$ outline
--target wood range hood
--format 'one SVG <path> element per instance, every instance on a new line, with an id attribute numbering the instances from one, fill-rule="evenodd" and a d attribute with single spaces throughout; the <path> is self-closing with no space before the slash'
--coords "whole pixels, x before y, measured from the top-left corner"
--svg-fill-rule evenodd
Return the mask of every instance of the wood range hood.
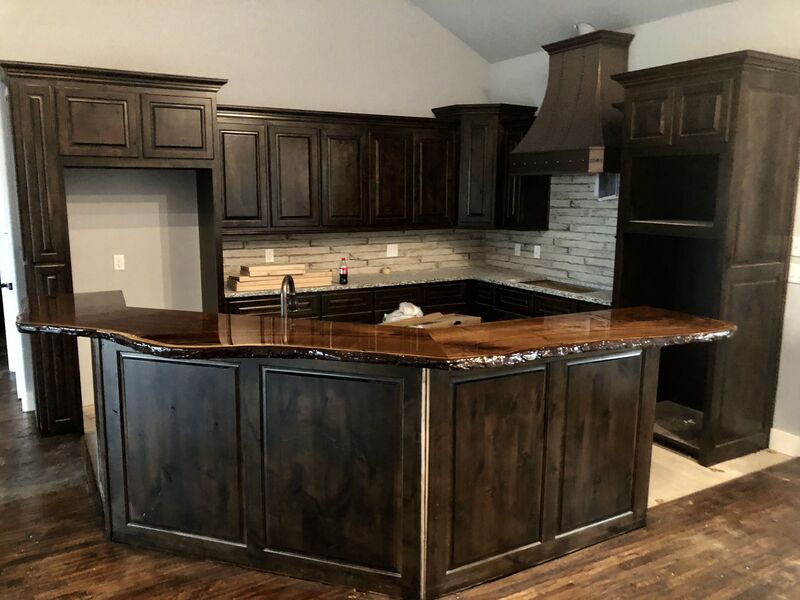
<path id="1" fill-rule="evenodd" d="M 621 142 L 622 112 L 613 106 L 623 101 L 623 88 L 610 76 L 627 71 L 628 49 L 634 35 L 605 30 L 600 30 L 543 46 L 550 56 L 548 82 L 544 99 L 536 119 L 527 133 L 510 155 L 510 174 L 520 175 L 618 172 Z"/>

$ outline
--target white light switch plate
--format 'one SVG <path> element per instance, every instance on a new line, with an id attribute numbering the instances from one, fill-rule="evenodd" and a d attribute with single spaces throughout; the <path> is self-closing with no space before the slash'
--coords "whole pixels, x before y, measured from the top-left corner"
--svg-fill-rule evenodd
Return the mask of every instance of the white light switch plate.
<path id="1" fill-rule="evenodd" d="M 274 261 L 274 250 L 272 249 L 265 249 L 264 252 L 265 258 L 265 262 L 268 263 L 273 263 Z"/>
<path id="2" fill-rule="evenodd" d="M 386 252 L 386 256 L 389 257 L 398 257 L 399 253 L 399 248 L 398 244 L 387 244 Z"/>
<path id="3" fill-rule="evenodd" d="M 793 236 L 792 240 L 791 253 L 792 256 L 800 257 L 800 236 Z"/>
<path id="4" fill-rule="evenodd" d="M 523 246 L 519 243 L 515 243 L 514 246 L 514 256 L 521 256 L 521 246 Z"/>
<path id="5" fill-rule="evenodd" d="M 791 263 L 789 268 L 788 279 L 789 283 L 800 284 L 800 263 L 795 262 Z"/>
<path id="6" fill-rule="evenodd" d="M 533 246 L 533 254 L 535 259 L 540 259 L 541 257 L 541 246 L 537 244 Z"/>
<path id="7" fill-rule="evenodd" d="M 125 270 L 125 256 L 122 254 L 116 254 L 113 256 L 114 266 L 114 270 Z"/>

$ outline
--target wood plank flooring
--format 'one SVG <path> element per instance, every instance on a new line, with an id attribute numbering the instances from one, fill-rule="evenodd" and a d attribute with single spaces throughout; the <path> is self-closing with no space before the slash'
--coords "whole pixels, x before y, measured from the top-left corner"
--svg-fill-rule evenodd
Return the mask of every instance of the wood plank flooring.
<path id="1" fill-rule="evenodd" d="M 283 577 L 213 562 L 192 559 L 110 543 L 103 538 L 101 520 L 89 496 L 81 459 L 80 438 L 68 437 L 41 439 L 35 435 L 32 416 L 20 413 L 7 372 L 0 372 L 0 599 L 97 598 L 265 598 L 279 600 L 372 599 L 380 596 Z M 527 571 L 450 596 L 451 600 L 618 598 L 694 598 L 713 600 L 727 598 L 800 598 L 800 458 L 651 509 L 648 527 Z"/>

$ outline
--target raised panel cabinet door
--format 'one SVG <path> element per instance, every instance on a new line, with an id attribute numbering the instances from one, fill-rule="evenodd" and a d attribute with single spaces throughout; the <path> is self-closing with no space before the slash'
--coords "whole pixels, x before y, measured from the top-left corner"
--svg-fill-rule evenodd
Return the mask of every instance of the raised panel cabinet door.
<path id="1" fill-rule="evenodd" d="M 299 228 L 320 226 L 319 139 L 319 129 L 299 124 L 269 126 L 270 184 L 272 226 L 277 228 L 288 227 Z"/>
<path id="2" fill-rule="evenodd" d="M 76 339 L 67 336 L 52 334 L 38 334 L 30 336 L 33 363 L 37 428 L 41 434 L 46 435 L 72 432 L 80 434 L 83 430 L 77 348 Z M 33 267 L 35 289 L 33 291 L 40 299 L 72 291 L 70 268 L 62 263 L 53 265 L 37 265 Z"/>
<path id="3" fill-rule="evenodd" d="M 393 226 L 410 224 L 412 220 L 411 215 L 412 196 L 411 187 L 411 159 L 410 152 L 411 142 L 407 132 L 400 130 L 378 130 L 370 132 L 370 222 L 375 225 Z"/>
<path id="4" fill-rule="evenodd" d="M 413 223 L 425 225 L 452 225 L 455 221 L 455 142 L 453 134 L 448 131 L 416 131 L 413 135 Z"/>
<path id="5" fill-rule="evenodd" d="M 214 138 L 215 100 L 212 94 L 194 96 L 141 94 L 142 112 L 143 142 L 143 153 L 146 158 L 157 158 L 213 159 L 214 155 Z"/>
<path id="6" fill-rule="evenodd" d="M 322 210 L 322 224 L 328 227 L 349 227 L 368 224 L 368 185 L 367 134 L 365 130 L 355 128 L 321 129 L 321 140 Z"/>
<path id="7" fill-rule="evenodd" d="M 243 124 L 220 121 L 219 126 L 220 147 L 223 165 L 223 227 L 246 227 L 265 228 L 269 225 L 266 130 L 264 126 Z"/>
<path id="8" fill-rule="evenodd" d="M 730 105 L 731 101 L 732 79 L 727 79 L 722 81 L 708 82 L 682 86 L 676 90 L 675 105 L 675 129 L 673 138 L 674 144 L 689 144 L 699 142 L 724 142 L 728 141 Z"/>
<path id="9" fill-rule="evenodd" d="M 458 220 L 460 224 L 475 225 L 492 225 L 494 218 L 494 210 L 497 166 L 498 136 L 499 129 L 497 121 L 493 119 L 468 119 L 461 123 L 461 152 L 459 182 L 459 211 Z"/>
<path id="10" fill-rule="evenodd" d="M 68 231 L 63 173 L 59 166 L 58 146 L 56 128 L 55 94 L 52 86 L 40 82 L 23 80 L 15 83 L 12 88 L 13 124 L 15 132 L 17 182 L 24 237 L 29 239 L 32 262 L 66 262 L 68 253 Z"/>
<path id="11" fill-rule="evenodd" d="M 627 139 L 630 146 L 642 147 L 667 145 L 672 142 L 672 118 L 674 99 L 674 89 L 664 89 L 630 94 L 625 106 Z"/>
<path id="12" fill-rule="evenodd" d="M 59 85 L 56 89 L 60 152 L 65 155 L 78 156 L 138 157 L 140 153 L 140 118 L 139 95 L 129 88 L 99 85 Z"/>

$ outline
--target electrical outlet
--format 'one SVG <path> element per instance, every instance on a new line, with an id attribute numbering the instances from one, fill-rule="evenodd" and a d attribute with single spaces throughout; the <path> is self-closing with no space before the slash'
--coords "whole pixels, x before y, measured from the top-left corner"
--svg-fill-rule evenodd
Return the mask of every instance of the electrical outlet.
<path id="1" fill-rule="evenodd" d="M 533 255 L 535 259 L 540 259 L 541 257 L 541 246 L 537 244 L 533 246 Z"/>
<path id="2" fill-rule="evenodd" d="M 389 257 L 398 257 L 399 255 L 399 248 L 398 244 L 387 244 L 386 251 L 386 256 Z"/>
<path id="3" fill-rule="evenodd" d="M 122 254 L 115 254 L 113 257 L 114 270 L 125 270 L 125 256 Z"/>
<path id="4" fill-rule="evenodd" d="M 514 256 L 521 256 L 521 250 L 522 244 L 519 243 L 515 243 L 514 246 Z"/>
<path id="5" fill-rule="evenodd" d="M 800 236 L 793 236 L 792 240 L 791 253 L 792 256 L 800 257 Z"/>
<path id="6" fill-rule="evenodd" d="M 789 283 L 796 284 L 800 284 L 800 263 L 794 262 L 791 263 L 789 268 L 788 279 Z"/>
<path id="7" fill-rule="evenodd" d="M 264 250 L 264 254 L 265 262 L 268 263 L 273 263 L 274 261 L 274 250 L 272 249 L 266 249 Z"/>

